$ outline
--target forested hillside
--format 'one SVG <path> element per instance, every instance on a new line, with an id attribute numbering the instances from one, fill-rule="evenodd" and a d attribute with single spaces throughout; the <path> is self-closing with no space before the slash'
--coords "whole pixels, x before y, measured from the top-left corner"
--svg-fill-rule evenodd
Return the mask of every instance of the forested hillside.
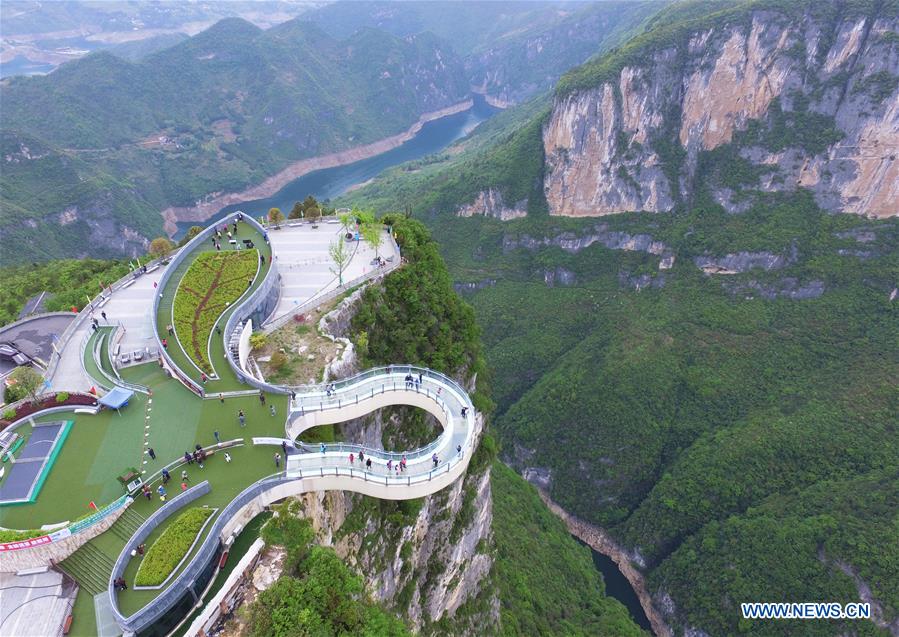
<path id="1" fill-rule="evenodd" d="M 432 226 L 459 288 L 467 294 L 484 332 L 504 458 L 542 483 L 564 508 L 606 529 L 645 574 L 657 607 L 677 633 L 693 628 L 711 635 L 890 634 L 899 619 L 899 431 L 897 286 L 899 278 L 899 221 L 879 206 L 891 197 L 857 199 L 849 189 L 858 175 L 870 180 L 871 193 L 889 193 L 896 159 L 890 153 L 899 51 L 895 2 L 765 3 L 680 3 L 658 17 L 648 33 L 563 78 L 553 98 L 497 119 L 450 154 L 398 170 L 343 200 L 377 208 L 408 205 Z M 745 38 L 761 29 L 753 47 L 778 33 L 789 43 L 790 33 L 817 33 L 789 64 L 769 49 L 734 64 L 744 74 L 749 66 L 784 65 L 784 98 L 748 115 L 729 105 L 721 111 L 717 132 L 726 121 L 734 135 L 705 146 L 715 127 L 667 110 L 666 96 L 716 68 L 715 48 L 727 41 L 734 60 L 744 53 Z M 872 601 L 875 621 L 778 623 L 739 620 L 742 600 Z M 651 181 L 680 184 L 669 208 L 628 207 L 652 194 Z M 598 197 L 578 211 L 565 209 L 577 189 L 595 186 L 591 192 L 621 196 L 617 215 Z M 629 114 L 652 125 L 641 142 L 623 123 Z M 643 77 L 632 102 L 620 85 L 626 75 Z M 734 86 L 705 84 L 707 106 Z M 850 147 L 860 135 L 878 153 L 853 154 Z M 791 172 L 804 166 L 820 178 L 795 180 Z M 556 143 L 563 128 L 577 142 L 567 147 Z M 567 218 L 592 212 L 601 218 Z M 883 131 L 868 138 L 866 126 Z"/>
<path id="2" fill-rule="evenodd" d="M 0 138 L 3 162 L 0 190 L 3 211 L 0 227 L 6 237 L 29 249 L 31 259 L 86 254 L 97 256 L 144 253 L 147 238 L 160 234 L 164 207 L 190 204 L 208 193 L 236 191 L 263 180 L 290 162 L 374 141 L 407 129 L 423 113 L 456 104 L 469 94 L 462 64 L 449 45 L 428 34 L 404 39 L 368 29 L 347 41 L 335 40 L 308 22 L 292 21 L 264 31 L 240 19 L 226 19 L 193 38 L 132 63 L 103 52 L 66 65 L 46 77 L 14 78 L 0 86 L 3 108 Z M 3 264 L 22 260 L 17 251 L 3 251 Z"/>

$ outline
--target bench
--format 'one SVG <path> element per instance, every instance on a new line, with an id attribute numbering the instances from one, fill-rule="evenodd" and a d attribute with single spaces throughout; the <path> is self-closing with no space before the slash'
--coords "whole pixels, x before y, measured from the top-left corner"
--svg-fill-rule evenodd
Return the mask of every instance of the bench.
<path id="1" fill-rule="evenodd" d="M 83 414 L 96 415 L 98 409 L 87 407 L 77 408 L 74 411 L 75 414 Z"/>

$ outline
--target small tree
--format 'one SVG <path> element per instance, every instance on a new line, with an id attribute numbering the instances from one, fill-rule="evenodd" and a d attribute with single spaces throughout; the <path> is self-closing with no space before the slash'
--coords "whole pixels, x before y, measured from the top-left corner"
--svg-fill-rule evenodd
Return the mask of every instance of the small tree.
<path id="1" fill-rule="evenodd" d="M 348 212 L 340 215 L 339 218 L 340 221 L 345 234 L 351 232 L 352 228 L 354 228 L 356 218 L 352 212 Z"/>
<path id="2" fill-rule="evenodd" d="M 320 204 L 313 195 L 307 195 L 302 204 L 303 211 L 307 211 L 313 208 L 320 208 Z"/>
<path id="3" fill-rule="evenodd" d="M 321 216 L 321 211 L 317 204 L 305 209 L 306 218 L 314 223 L 318 221 Z"/>
<path id="4" fill-rule="evenodd" d="M 199 234 L 204 229 L 200 226 L 192 226 L 185 235 L 179 242 L 179 247 L 184 245 Z"/>
<path id="5" fill-rule="evenodd" d="M 362 235 L 365 241 L 375 250 L 376 258 L 379 256 L 379 249 L 383 242 L 383 226 L 379 223 L 366 223 L 362 229 Z"/>
<path id="6" fill-rule="evenodd" d="M 304 214 L 304 209 L 302 203 L 298 201 L 294 205 L 291 210 L 288 216 L 289 219 L 299 219 L 303 218 Z"/>
<path id="7" fill-rule="evenodd" d="M 349 263 L 352 257 L 351 253 L 347 250 L 345 241 L 339 240 L 329 245 L 329 254 L 334 265 L 331 269 L 331 272 L 337 274 L 339 278 L 339 285 L 343 285 L 343 273 L 346 267 Z"/>
<path id="8" fill-rule="evenodd" d="M 285 218 L 283 214 L 279 208 L 274 207 L 269 210 L 268 215 L 268 220 L 278 228 Z"/>
<path id="9" fill-rule="evenodd" d="M 171 241 L 164 237 L 157 237 L 150 242 L 149 249 L 149 253 L 156 258 L 160 258 L 164 257 L 172 251 L 173 245 Z"/>
<path id="10" fill-rule="evenodd" d="M 43 376 L 33 368 L 29 366 L 19 366 L 10 375 L 10 379 L 14 381 L 15 394 L 21 398 L 27 396 L 36 401 L 38 391 L 43 383 Z"/>

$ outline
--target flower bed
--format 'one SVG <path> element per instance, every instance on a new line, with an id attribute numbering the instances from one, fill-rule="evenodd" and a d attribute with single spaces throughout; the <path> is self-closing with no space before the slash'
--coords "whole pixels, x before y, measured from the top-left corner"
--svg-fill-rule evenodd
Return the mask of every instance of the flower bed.
<path id="1" fill-rule="evenodd" d="M 26 402 L 15 407 L 15 415 L 10 418 L 6 418 L 7 414 L 5 409 L 3 413 L 4 418 L 0 422 L 0 431 L 12 422 L 13 422 L 47 408 L 65 406 L 93 406 L 97 404 L 97 397 L 89 394 L 70 394 L 66 392 L 60 392 L 57 394 L 50 394 L 42 396 L 36 401 L 32 401 Z"/>
<path id="2" fill-rule="evenodd" d="M 164 582 L 185 556 L 190 549 L 207 519 L 213 514 L 214 510 L 205 508 L 195 507 L 184 512 L 159 536 L 146 553 L 138 569 L 134 582 L 136 586 L 158 586 Z"/>
<path id="3" fill-rule="evenodd" d="M 237 251 L 201 253 L 191 265 L 181 280 L 174 300 L 173 311 L 175 332 L 186 353 L 200 369 L 209 374 L 214 372 L 208 354 L 208 344 L 209 336 L 217 320 L 228 307 L 242 296 L 249 286 L 248 282 L 254 278 L 258 267 L 259 252 L 255 249 Z"/>

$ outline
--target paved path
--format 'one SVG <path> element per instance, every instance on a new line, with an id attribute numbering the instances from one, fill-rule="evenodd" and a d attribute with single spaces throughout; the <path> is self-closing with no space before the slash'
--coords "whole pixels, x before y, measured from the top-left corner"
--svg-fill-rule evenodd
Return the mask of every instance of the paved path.
<path id="1" fill-rule="evenodd" d="M 152 306 L 154 290 L 153 283 L 158 280 L 164 270 L 164 266 L 155 271 L 139 276 L 130 285 L 118 289 L 94 308 L 93 314 L 102 324 L 121 325 L 125 330 L 121 348 L 121 352 L 131 352 L 138 349 L 155 351 L 155 342 L 153 337 Z M 91 332 L 91 320 L 84 320 L 72 334 L 64 348 L 58 365 L 50 381 L 50 391 L 86 391 L 96 383 L 85 371 L 83 365 L 83 346 Z M 107 320 L 103 321 L 101 312 L 106 312 Z M 89 307 L 81 311 L 90 313 Z"/>
<path id="2" fill-rule="evenodd" d="M 329 254 L 329 246 L 336 241 L 344 240 L 342 224 L 322 222 L 316 230 L 307 224 L 270 231 L 269 236 L 282 279 L 281 298 L 272 317 L 277 317 L 290 312 L 312 298 L 326 293 L 339 285 L 338 277 L 332 272 L 333 262 Z M 376 253 L 366 242 L 345 242 L 347 250 L 355 252 L 343 275 L 344 282 L 351 281 L 376 268 L 372 263 Z M 381 257 L 399 259 L 395 246 L 385 235 L 385 239 L 379 251 Z"/>

